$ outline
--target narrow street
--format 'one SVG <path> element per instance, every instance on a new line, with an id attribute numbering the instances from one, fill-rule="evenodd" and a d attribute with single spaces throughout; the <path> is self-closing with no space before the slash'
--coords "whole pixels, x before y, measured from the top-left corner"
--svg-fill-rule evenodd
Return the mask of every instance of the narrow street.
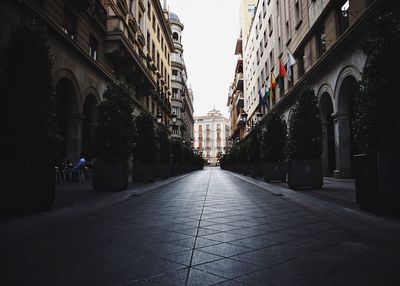
<path id="1" fill-rule="evenodd" d="M 302 190 L 292 196 L 273 193 L 241 179 L 217 168 L 207 168 L 164 186 L 124 199 L 109 206 L 23 239 L 17 239 L 12 243 L 0 245 L 0 285 L 154 285 L 367 285 L 399 285 L 400 278 L 399 267 L 400 258 L 399 227 L 393 227 L 394 223 L 381 223 L 384 219 L 358 212 L 341 209 L 327 202 L 313 209 L 313 201 L 301 196 Z M 0 223 L 1 234 L 5 230 Z"/>

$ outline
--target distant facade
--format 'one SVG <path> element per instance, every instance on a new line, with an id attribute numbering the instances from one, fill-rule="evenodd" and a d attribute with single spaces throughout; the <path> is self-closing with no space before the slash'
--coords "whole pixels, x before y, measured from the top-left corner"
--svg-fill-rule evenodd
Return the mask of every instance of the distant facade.
<path id="1" fill-rule="evenodd" d="M 194 134 L 194 147 L 202 156 L 207 162 L 210 165 L 216 166 L 219 162 L 219 158 L 224 154 L 229 146 L 230 130 L 229 120 L 223 116 L 221 112 L 217 110 L 213 109 L 205 116 L 201 116 L 195 117 Z"/>
<path id="2" fill-rule="evenodd" d="M 169 16 L 172 33 L 172 37 L 174 45 L 174 51 L 171 55 L 172 75 L 172 84 L 171 112 L 177 116 L 177 121 L 176 126 L 173 127 L 171 135 L 172 139 L 181 140 L 191 144 L 193 137 L 194 116 L 193 115 L 194 110 L 193 107 L 193 92 L 187 85 L 187 72 L 183 54 L 182 33 L 184 26 L 180 21 L 179 17 L 170 11 Z"/>
<path id="3" fill-rule="evenodd" d="M 244 110 L 248 116 L 248 123 L 255 122 L 257 113 L 263 114 L 274 111 L 281 114 L 289 129 L 293 107 L 300 88 L 305 81 L 314 89 L 321 109 L 324 136 L 323 143 L 323 161 L 324 175 L 340 178 L 348 178 L 352 176 L 352 155 L 355 151 L 351 133 L 351 104 L 353 96 L 358 90 L 358 84 L 367 57 L 359 48 L 366 34 L 366 25 L 370 19 L 372 11 L 385 2 L 380 0 L 314 0 L 273 1 L 260 0 L 257 4 L 247 39 L 243 41 L 243 76 Z M 279 60 L 285 66 L 288 72 L 284 78 L 283 84 L 270 89 L 272 77 L 278 78 Z M 297 61 L 291 67 L 287 66 L 289 50 Z M 266 89 L 270 90 L 265 106 L 259 98 L 265 94 Z"/>

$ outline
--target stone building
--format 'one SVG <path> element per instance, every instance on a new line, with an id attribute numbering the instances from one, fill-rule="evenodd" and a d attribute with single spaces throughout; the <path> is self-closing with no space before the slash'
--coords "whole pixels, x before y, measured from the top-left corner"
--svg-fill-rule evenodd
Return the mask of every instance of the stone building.
<path id="1" fill-rule="evenodd" d="M 170 119 L 171 73 L 170 54 L 174 49 L 170 28 L 167 22 L 168 14 L 161 6 L 158 0 L 140 0 L 136 1 L 122 0 L 23 0 L 19 1 L 5 0 L 0 2 L 0 46 L 7 41 L 12 27 L 17 25 L 23 19 L 35 22 L 45 27 L 50 48 L 55 60 L 54 73 L 57 97 L 56 117 L 64 138 L 60 151 L 61 156 L 74 162 L 78 159 L 81 153 L 90 158 L 92 154 L 93 135 L 96 124 L 96 106 L 102 99 L 102 94 L 109 83 L 115 80 L 123 80 L 130 84 L 135 94 L 135 113 L 148 112 L 155 116 L 159 113 L 164 114 L 166 124 Z"/>
<path id="2" fill-rule="evenodd" d="M 172 132 L 172 139 L 181 140 L 190 143 L 193 138 L 193 130 L 194 122 L 193 111 L 194 113 L 193 104 L 193 94 L 191 89 L 187 85 L 187 72 L 183 54 L 182 33 L 184 26 L 177 15 L 171 12 L 170 13 L 170 22 L 172 33 L 172 37 L 175 51 L 171 54 L 172 76 L 172 83 L 171 81 L 172 89 L 171 110 L 177 117 L 177 121 L 176 126 L 173 127 Z"/>
<path id="3" fill-rule="evenodd" d="M 305 82 L 312 86 L 318 98 L 323 122 L 324 140 L 323 159 L 324 175 L 342 178 L 352 177 L 352 155 L 354 151 L 350 126 L 351 120 L 351 104 L 353 96 L 358 90 L 358 82 L 361 78 L 361 74 L 367 58 L 360 49 L 360 45 L 366 34 L 366 25 L 370 18 L 371 12 L 384 2 L 379 0 L 372 1 L 364 0 L 308 0 L 280 1 L 260 0 L 257 5 L 247 41 L 243 43 L 244 51 L 243 59 L 244 65 L 244 108 L 248 115 L 248 121 L 254 121 L 257 112 L 267 112 L 274 110 L 281 114 L 289 127 L 293 107 L 300 87 Z M 277 78 L 279 58 L 286 66 L 289 51 L 294 55 L 296 63 L 288 69 L 291 75 L 286 75 L 283 88 L 276 87 L 272 96 L 268 97 L 268 106 L 265 111 L 260 104 L 260 94 L 264 94 L 273 73 Z"/>
<path id="4" fill-rule="evenodd" d="M 220 157 L 225 154 L 226 150 L 229 146 L 230 130 L 229 120 L 222 115 L 222 113 L 214 108 L 214 109 L 208 112 L 206 116 L 195 116 L 194 135 L 194 147 L 201 156 L 206 160 L 208 164 L 214 166 L 218 165 Z"/>
<path id="5" fill-rule="evenodd" d="M 256 8 L 257 0 L 242 0 L 240 7 L 240 35 L 236 42 L 235 51 L 235 55 L 237 55 L 237 60 L 234 74 L 234 78 L 229 90 L 228 100 L 227 105 L 229 109 L 231 142 L 236 142 L 236 140 L 241 140 L 245 135 L 245 131 L 246 127 L 240 116 L 243 111 L 244 106 L 243 77 L 243 43 L 246 43 L 248 38 L 252 22 Z"/>

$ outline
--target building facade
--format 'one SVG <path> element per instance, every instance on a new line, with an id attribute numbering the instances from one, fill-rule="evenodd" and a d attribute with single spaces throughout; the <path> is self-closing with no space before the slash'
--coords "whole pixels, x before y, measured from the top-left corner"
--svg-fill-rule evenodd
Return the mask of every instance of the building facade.
<path id="1" fill-rule="evenodd" d="M 108 84 L 115 80 L 122 80 L 128 83 L 134 91 L 135 113 L 147 112 L 155 116 L 160 113 L 164 115 L 166 125 L 170 120 L 171 74 L 171 53 L 174 49 L 170 28 L 168 24 L 168 14 L 161 6 L 158 0 L 140 0 L 136 1 L 124 0 L 84 0 L 80 1 L 54 0 L 24 0 L 20 1 L 6 0 L 0 3 L 0 46 L 8 40 L 11 28 L 23 20 L 34 21 L 45 28 L 51 52 L 55 60 L 53 71 L 56 88 L 56 117 L 64 139 L 59 151 L 62 157 L 73 162 L 78 160 L 82 152 L 88 159 L 92 156 L 94 130 L 96 126 L 96 106 L 102 99 L 102 94 Z"/>
<path id="2" fill-rule="evenodd" d="M 241 115 L 244 111 L 244 98 L 243 56 L 243 43 L 246 43 L 248 38 L 252 22 L 257 5 L 257 0 L 242 0 L 240 7 L 240 35 L 237 40 L 235 48 L 235 54 L 237 58 L 233 81 L 229 89 L 229 92 L 227 105 L 229 109 L 230 123 L 231 143 L 241 140 L 245 135 L 246 125 L 241 119 Z"/>
<path id="3" fill-rule="evenodd" d="M 201 116 L 195 117 L 194 132 L 194 147 L 202 156 L 207 162 L 207 164 L 214 166 L 218 165 L 220 157 L 226 152 L 229 147 L 230 127 L 229 120 L 223 116 L 221 112 L 215 109 L 209 111 L 206 116 Z"/>
<path id="4" fill-rule="evenodd" d="M 243 43 L 244 51 L 243 59 L 244 65 L 244 109 L 247 113 L 249 122 L 255 122 L 257 112 L 265 113 L 273 110 L 280 113 L 289 127 L 293 107 L 300 88 L 305 81 L 314 89 L 320 105 L 324 136 L 323 161 L 324 175 L 342 178 L 352 177 L 352 155 L 354 151 L 350 126 L 351 122 L 351 104 L 353 96 L 358 90 L 358 82 L 361 78 L 361 74 L 367 58 L 359 48 L 366 34 L 366 25 L 371 16 L 371 12 L 385 1 L 351 0 L 312 0 L 278 1 L 260 0 L 257 5 L 247 41 Z M 267 106 L 260 104 L 260 94 L 265 95 L 265 90 L 271 86 L 271 79 L 278 76 L 279 59 L 284 65 L 288 64 L 289 50 L 294 56 L 296 63 L 287 68 L 289 72 L 284 79 L 284 84 L 275 88 L 268 98 Z"/>
<path id="5" fill-rule="evenodd" d="M 184 30 L 184 26 L 177 15 L 171 12 L 170 13 L 170 22 L 172 33 L 172 37 L 174 45 L 174 51 L 171 56 L 172 74 L 172 89 L 171 110 L 177 117 L 177 121 L 176 126 L 173 127 L 172 132 L 172 139 L 184 141 L 190 143 L 193 138 L 193 132 L 194 120 L 193 111 L 194 113 L 193 104 L 193 92 L 187 85 L 187 72 L 183 54 L 182 35 L 182 31 Z"/>

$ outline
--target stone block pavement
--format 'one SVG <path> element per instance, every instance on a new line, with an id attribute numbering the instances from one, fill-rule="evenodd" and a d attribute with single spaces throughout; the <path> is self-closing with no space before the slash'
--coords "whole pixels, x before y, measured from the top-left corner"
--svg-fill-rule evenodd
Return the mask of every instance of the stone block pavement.
<path id="1" fill-rule="evenodd" d="M 334 185 L 344 183 L 332 181 L 322 191 L 290 191 L 282 184 L 272 184 L 213 168 L 149 185 L 137 186 L 125 192 L 103 194 L 82 202 L 57 208 L 52 211 L 0 222 L 0 285 L 229 285 L 400 285 L 400 219 L 396 217 L 380 216 L 360 211 L 347 193 L 335 191 Z M 349 180 L 343 187 L 352 185 Z M 332 190 L 329 195 L 322 193 Z"/>

